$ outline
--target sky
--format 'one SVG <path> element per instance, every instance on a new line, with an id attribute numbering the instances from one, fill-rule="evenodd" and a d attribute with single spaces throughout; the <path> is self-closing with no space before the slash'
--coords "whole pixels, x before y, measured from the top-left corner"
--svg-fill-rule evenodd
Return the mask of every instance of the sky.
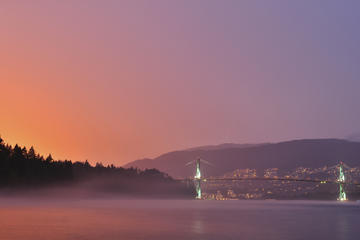
<path id="1" fill-rule="evenodd" d="M 119 166 L 136 159 L 157 156 L 168 151 L 209 144 L 273 142 L 305 138 L 342 138 L 360 131 L 360 27 L 360 1 L 306 0 L 301 1 L 273 0 L 213 1 L 209 0 L 183 1 L 156 0 L 152 1 L 10 1 L 0 2 L 0 135 L 7 143 L 31 146 L 44 155 L 51 153 L 55 159 L 111 163 Z"/>

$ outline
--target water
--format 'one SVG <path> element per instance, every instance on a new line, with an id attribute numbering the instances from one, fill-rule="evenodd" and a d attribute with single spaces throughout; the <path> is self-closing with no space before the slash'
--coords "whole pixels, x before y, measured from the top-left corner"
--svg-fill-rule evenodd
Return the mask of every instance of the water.
<path id="1" fill-rule="evenodd" d="M 160 240 L 167 239 L 195 240 L 258 239 L 282 239 L 286 240 L 293 239 L 350 239 L 359 239 L 360 233 L 360 203 L 349 203 L 304 201 L 212 201 L 190 200 L 74 200 L 70 201 L 48 200 L 0 199 L 0 240 L 7 240 L 86 240 L 153 239 Z"/>

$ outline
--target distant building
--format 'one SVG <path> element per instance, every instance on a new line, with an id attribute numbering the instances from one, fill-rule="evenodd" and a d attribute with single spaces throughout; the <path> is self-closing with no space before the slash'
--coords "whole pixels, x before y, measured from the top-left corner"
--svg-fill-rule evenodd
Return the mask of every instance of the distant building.
<path id="1" fill-rule="evenodd" d="M 278 177 L 278 173 L 279 169 L 277 168 L 267 168 L 269 169 L 265 169 L 264 173 L 264 177 L 275 178 L 273 177 Z"/>

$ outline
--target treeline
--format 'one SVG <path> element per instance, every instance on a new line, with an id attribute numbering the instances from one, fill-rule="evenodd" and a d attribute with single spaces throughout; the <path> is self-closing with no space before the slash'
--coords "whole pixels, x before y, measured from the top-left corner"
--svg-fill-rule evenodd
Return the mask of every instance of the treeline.
<path id="1" fill-rule="evenodd" d="M 194 192 L 193 188 L 185 185 L 176 181 L 166 174 L 154 169 L 141 170 L 133 168 L 126 169 L 112 165 L 103 166 L 100 162 L 93 166 L 87 161 L 83 162 L 74 162 L 67 160 L 64 161 L 54 160 L 51 155 L 45 157 L 36 152 L 32 146 L 30 149 L 16 145 L 14 147 L 6 143 L 0 137 L 0 188 L 33 187 L 40 187 L 53 186 L 59 184 L 70 186 L 73 185 L 85 187 L 93 191 L 136 194 L 175 195 L 185 195 L 190 196 Z"/>

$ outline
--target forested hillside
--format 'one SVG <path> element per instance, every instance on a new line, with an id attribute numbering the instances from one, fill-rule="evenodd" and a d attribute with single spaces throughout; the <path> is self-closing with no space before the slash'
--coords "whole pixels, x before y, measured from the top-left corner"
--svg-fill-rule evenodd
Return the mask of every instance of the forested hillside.
<path id="1" fill-rule="evenodd" d="M 128 168 L 116 167 L 113 165 L 103 166 L 100 162 L 93 166 L 87 162 L 73 162 L 68 160 L 62 161 L 56 160 L 50 155 L 45 157 L 36 152 L 33 147 L 28 149 L 17 145 L 13 146 L 6 144 L 0 137 L 0 188 L 5 189 L 12 189 L 41 188 L 59 186 L 87 188 L 86 190 L 105 193 L 123 193 L 137 195 L 147 195 L 167 197 L 176 196 L 186 196 L 191 197 L 194 190 L 174 180 L 166 174 L 154 169 L 141 170 L 134 168 Z"/>

